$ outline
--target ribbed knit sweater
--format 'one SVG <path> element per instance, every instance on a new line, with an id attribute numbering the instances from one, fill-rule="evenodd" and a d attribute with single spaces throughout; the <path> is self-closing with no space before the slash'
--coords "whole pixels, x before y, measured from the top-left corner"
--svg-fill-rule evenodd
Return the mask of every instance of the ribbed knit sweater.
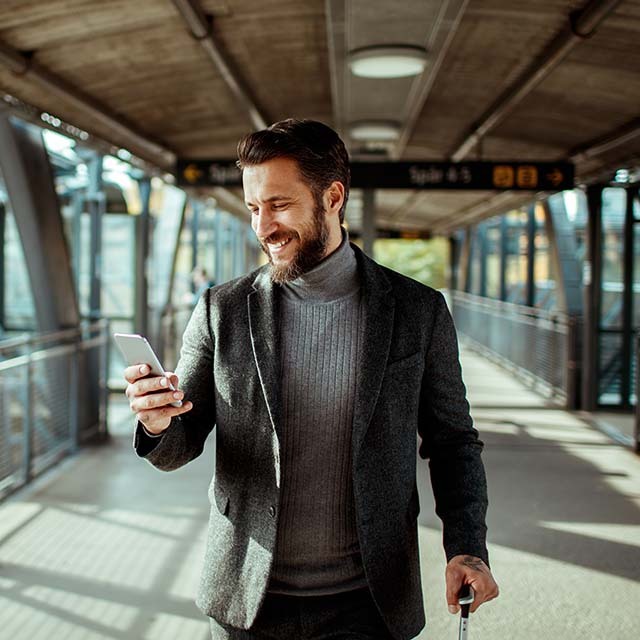
<path id="1" fill-rule="evenodd" d="M 339 248 L 312 270 L 282 287 L 280 309 L 283 421 L 281 440 L 282 480 L 280 514 L 274 565 L 269 591 L 302 595 L 330 594 L 354 589 L 365 585 L 355 521 L 352 480 L 351 436 L 356 380 L 359 362 L 362 315 L 356 259 L 345 235 Z"/>

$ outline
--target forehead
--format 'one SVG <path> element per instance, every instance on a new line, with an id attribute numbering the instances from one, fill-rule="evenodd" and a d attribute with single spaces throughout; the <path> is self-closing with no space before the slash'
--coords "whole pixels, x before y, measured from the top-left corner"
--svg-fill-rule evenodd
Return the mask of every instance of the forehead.
<path id="1" fill-rule="evenodd" d="M 288 158 L 276 158 L 257 165 L 251 165 L 244 168 L 242 176 L 245 200 L 249 201 L 266 199 L 274 195 L 289 195 L 294 196 L 309 190 L 301 178 L 296 160 Z"/>

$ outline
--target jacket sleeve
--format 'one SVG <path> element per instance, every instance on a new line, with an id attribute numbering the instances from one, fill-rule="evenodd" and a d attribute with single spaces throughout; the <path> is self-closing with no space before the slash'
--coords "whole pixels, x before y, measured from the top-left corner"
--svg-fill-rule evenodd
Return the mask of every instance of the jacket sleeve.
<path id="1" fill-rule="evenodd" d="M 485 520 L 488 501 L 485 472 L 481 457 L 483 445 L 472 422 L 460 365 L 457 338 L 452 318 L 442 294 L 438 292 L 435 300 L 434 321 L 430 342 L 428 346 L 420 400 L 419 434 L 421 438 L 420 456 L 429 460 L 431 480 L 436 506 L 436 512 L 443 522 L 443 543 L 448 562 L 455 555 L 466 554 L 480 557 L 488 564 Z"/>
<path id="2" fill-rule="evenodd" d="M 183 342 L 176 371 L 179 381 L 179 387 L 185 392 L 184 401 L 190 400 L 193 404 L 191 411 L 173 418 L 169 426 L 160 437 L 152 437 L 146 433 L 141 423 L 137 423 L 134 435 L 134 448 L 137 454 L 161 470 L 170 471 L 181 467 L 201 454 L 207 437 L 215 425 L 215 409 L 213 363 L 214 346 L 210 323 L 211 303 L 211 290 L 207 290 L 200 298 L 194 310 L 183 335 Z"/>

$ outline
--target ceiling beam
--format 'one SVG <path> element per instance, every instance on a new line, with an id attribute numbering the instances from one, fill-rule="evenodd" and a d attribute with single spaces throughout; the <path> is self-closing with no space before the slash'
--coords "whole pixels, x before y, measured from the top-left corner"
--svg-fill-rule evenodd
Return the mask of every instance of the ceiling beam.
<path id="1" fill-rule="evenodd" d="M 640 117 L 634 119 L 621 127 L 605 135 L 588 142 L 573 149 L 569 154 L 569 159 L 574 162 L 582 162 L 607 153 L 640 137 Z"/>
<path id="2" fill-rule="evenodd" d="M 117 115 L 106 106 L 62 78 L 40 65 L 30 57 L 22 54 L 5 43 L 0 42 L 0 62 L 18 76 L 37 85 L 75 107 L 92 122 L 96 122 L 105 128 L 114 142 L 155 165 L 165 169 L 172 169 L 175 162 L 175 155 L 173 151 L 140 131 Z"/>
<path id="3" fill-rule="evenodd" d="M 426 49 L 429 56 L 429 61 L 426 69 L 412 84 L 405 106 L 402 122 L 402 128 L 399 137 L 390 154 L 393 159 L 401 158 L 413 132 L 444 60 L 448 52 L 468 4 L 469 0 L 445 0 L 441 6 L 426 43 Z"/>
<path id="4" fill-rule="evenodd" d="M 549 194 L 543 193 L 532 193 L 505 191 L 484 199 L 480 202 L 448 214 L 430 223 L 429 228 L 436 234 L 447 234 L 457 229 L 490 217 L 494 215 L 500 215 L 532 201 L 540 199 Z"/>
<path id="5" fill-rule="evenodd" d="M 213 32 L 211 22 L 203 12 L 198 0 L 172 0 L 175 6 L 186 22 L 193 36 L 197 40 L 217 69 L 234 96 L 247 115 L 253 127 L 257 130 L 265 129 L 268 125 L 268 120 L 258 106 L 256 101 L 251 94 L 246 84 L 223 51 L 222 46 Z"/>
<path id="6" fill-rule="evenodd" d="M 345 31 L 346 27 L 345 16 L 347 3 L 342 0 L 325 0 L 325 12 L 331 91 L 334 127 L 340 136 L 344 139 L 348 132 L 345 131 L 345 92 L 346 54 L 345 50 L 346 36 Z"/>
<path id="7" fill-rule="evenodd" d="M 557 66 L 572 50 L 577 44 L 592 36 L 603 21 L 620 4 L 621 0 L 589 0 L 581 10 L 570 15 L 566 25 L 547 46 L 541 54 L 531 63 L 511 86 L 499 96 L 450 154 L 451 159 L 456 162 L 465 158 L 488 133 L 492 130 L 554 70 Z"/>

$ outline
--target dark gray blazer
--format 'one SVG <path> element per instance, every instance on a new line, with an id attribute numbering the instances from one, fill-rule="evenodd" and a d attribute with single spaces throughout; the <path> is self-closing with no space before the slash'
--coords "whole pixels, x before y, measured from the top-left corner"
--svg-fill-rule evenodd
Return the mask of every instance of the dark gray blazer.
<path id="1" fill-rule="evenodd" d="M 442 294 L 377 264 L 355 247 L 365 307 L 364 352 L 357 384 L 353 425 L 353 481 L 358 535 L 366 577 L 374 599 L 394 638 L 413 638 L 424 625 L 417 538 L 418 495 L 416 485 L 417 430 L 421 438 L 420 455 L 429 461 L 437 512 L 444 522 L 444 544 L 447 560 L 458 554 L 472 554 L 488 561 L 485 543 L 486 482 L 480 455 L 482 445 L 472 424 L 461 375 L 455 330 Z M 176 371 L 187 398 L 193 400 L 193 411 L 174 419 L 160 440 L 148 438 L 138 427 L 134 443 L 137 453 L 162 470 L 174 470 L 200 455 L 209 432 L 217 425 L 216 471 L 209 490 L 211 506 L 207 549 L 197 605 L 207 615 L 240 628 L 250 628 L 260 608 L 268 584 L 276 539 L 281 479 L 279 444 L 281 417 L 277 298 L 265 267 L 244 277 L 208 290 L 198 303 L 184 335 L 180 361 Z"/>

